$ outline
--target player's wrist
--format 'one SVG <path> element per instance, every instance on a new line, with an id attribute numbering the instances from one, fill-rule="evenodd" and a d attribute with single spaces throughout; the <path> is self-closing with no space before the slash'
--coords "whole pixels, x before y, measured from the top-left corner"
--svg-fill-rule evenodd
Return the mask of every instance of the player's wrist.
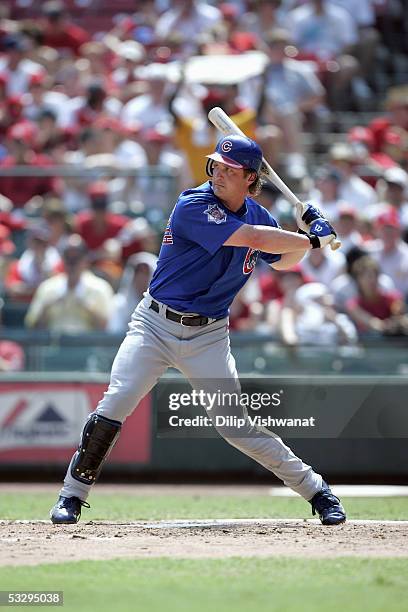
<path id="1" fill-rule="evenodd" d="M 309 249 L 320 248 L 320 241 L 318 237 L 309 234 L 305 231 L 303 229 L 299 228 L 297 232 L 297 233 L 302 235 L 309 240 L 309 244 L 306 243 L 306 247 L 309 247 Z"/>
<path id="2" fill-rule="evenodd" d="M 316 236 L 312 234 L 306 234 L 310 242 L 311 248 L 314 249 L 318 249 L 322 247 L 320 239 Z"/>

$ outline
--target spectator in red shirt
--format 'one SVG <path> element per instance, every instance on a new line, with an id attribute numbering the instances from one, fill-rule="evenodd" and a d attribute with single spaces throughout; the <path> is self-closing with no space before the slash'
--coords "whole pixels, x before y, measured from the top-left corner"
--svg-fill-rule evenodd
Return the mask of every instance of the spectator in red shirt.
<path id="1" fill-rule="evenodd" d="M 34 124 L 27 122 L 15 124 L 7 133 L 9 154 L 1 161 L 0 166 L 2 170 L 12 169 L 16 166 L 25 166 L 41 168 L 53 166 L 50 158 L 45 155 L 35 152 L 34 148 L 35 146 L 36 130 Z M 12 201 L 14 208 L 22 208 L 35 196 L 41 196 L 50 193 L 56 193 L 58 190 L 58 183 L 55 177 L 49 176 L 0 176 L 0 193 Z"/>
<path id="2" fill-rule="evenodd" d="M 373 120 L 367 127 L 373 135 L 374 143 L 374 153 L 382 153 L 397 163 L 403 165 L 408 163 L 408 85 L 401 85 L 388 89 L 385 105 L 387 115 L 381 116 Z"/>
<path id="3" fill-rule="evenodd" d="M 347 302 L 346 306 L 349 315 L 356 324 L 360 332 L 374 332 L 386 335 L 408 334 L 408 318 L 405 312 L 405 306 L 401 294 L 396 291 L 385 291 L 380 288 L 379 283 L 380 268 L 376 261 L 369 256 L 360 257 L 353 265 L 351 273 L 357 285 L 358 295 Z"/>
<path id="4" fill-rule="evenodd" d="M 254 330 L 261 320 L 263 313 L 263 305 L 259 302 L 255 302 L 249 303 L 247 292 L 244 287 L 235 297 L 231 305 L 230 311 L 229 324 L 230 330 L 239 331 L 247 331 Z"/>
<path id="5" fill-rule="evenodd" d="M 122 105 L 118 99 L 113 96 L 108 96 L 106 86 L 99 78 L 89 83 L 86 88 L 85 95 L 74 98 L 70 100 L 67 106 L 67 112 L 66 125 L 71 128 L 80 128 L 93 126 L 96 121 L 101 117 L 106 116 L 117 117 L 120 113 Z"/>
<path id="6" fill-rule="evenodd" d="M 92 256 L 98 256 L 98 250 L 103 248 L 104 244 L 108 239 L 115 238 L 128 222 L 128 218 L 122 215 L 115 214 L 108 211 L 108 187 L 106 182 L 99 181 L 90 185 L 88 189 L 88 195 L 90 199 L 91 208 L 76 215 L 75 220 L 75 225 L 76 231 L 83 239 L 91 252 Z"/>
<path id="7" fill-rule="evenodd" d="M 368 172 L 365 174 L 363 168 L 360 168 L 360 176 L 364 176 L 364 179 L 373 186 L 375 186 L 378 175 L 382 173 L 385 169 L 391 168 L 397 166 L 392 157 L 383 151 L 375 151 L 375 140 L 373 132 L 369 128 L 361 126 L 355 126 L 349 130 L 347 137 L 348 142 L 350 143 L 362 165 L 367 167 Z"/>
<path id="8" fill-rule="evenodd" d="M 151 252 L 156 250 L 156 235 L 145 219 L 141 218 L 131 220 L 125 216 L 109 212 L 108 207 L 108 187 L 106 182 L 99 181 L 90 185 L 88 192 L 92 209 L 77 214 L 74 220 L 75 231 L 83 238 L 90 252 L 90 257 L 93 264 L 93 271 L 106 279 L 115 287 L 121 275 L 123 264 L 129 256 L 144 250 Z"/>
<path id="9" fill-rule="evenodd" d="M 22 122 L 26 120 L 23 115 L 23 96 L 20 95 L 8 96 L 3 102 L 0 102 L 0 135 L 4 136 L 11 127 L 14 124 Z"/>
<path id="10" fill-rule="evenodd" d="M 283 296 L 283 292 L 279 282 L 278 273 L 271 268 L 269 268 L 265 273 L 261 273 L 259 278 L 260 300 L 262 304 L 266 304 L 273 300 L 277 299 L 281 299 Z"/>
<path id="11" fill-rule="evenodd" d="M 43 41 L 44 45 L 60 50 L 67 51 L 73 55 L 78 56 L 81 45 L 89 41 L 90 39 L 88 32 L 73 23 L 65 9 L 64 4 L 57 0 L 53 0 L 43 5 L 43 13 L 45 17 L 43 37 Z"/>

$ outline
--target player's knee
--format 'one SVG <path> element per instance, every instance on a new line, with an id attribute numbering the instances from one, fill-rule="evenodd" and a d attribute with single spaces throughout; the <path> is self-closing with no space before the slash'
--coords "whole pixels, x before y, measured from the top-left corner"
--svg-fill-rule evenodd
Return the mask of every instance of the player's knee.
<path id="1" fill-rule="evenodd" d="M 123 384 L 124 385 L 113 386 L 111 385 L 98 405 L 97 409 L 97 413 L 107 418 L 122 422 L 134 411 L 143 395 L 133 388 L 132 386 Z"/>

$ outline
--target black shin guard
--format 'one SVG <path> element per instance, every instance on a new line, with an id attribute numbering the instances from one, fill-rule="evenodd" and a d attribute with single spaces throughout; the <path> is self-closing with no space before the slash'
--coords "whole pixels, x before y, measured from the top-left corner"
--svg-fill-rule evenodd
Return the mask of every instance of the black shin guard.
<path id="1" fill-rule="evenodd" d="M 93 414 L 86 423 L 83 430 L 82 439 L 72 463 L 71 470 L 72 477 L 81 482 L 90 485 L 95 482 L 100 472 L 102 466 L 114 445 L 119 435 L 121 428 L 121 423 L 107 418 L 97 414 Z"/>

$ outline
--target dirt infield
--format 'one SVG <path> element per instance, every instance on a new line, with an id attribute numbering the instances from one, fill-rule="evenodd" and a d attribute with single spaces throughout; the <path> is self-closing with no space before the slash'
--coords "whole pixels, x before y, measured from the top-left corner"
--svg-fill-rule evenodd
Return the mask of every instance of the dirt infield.
<path id="1" fill-rule="evenodd" d="M 406 522 L 352 521 L 337 527 L 323 527 L 317 520 L 241 520 L 200 521 L 173 521 L 153 523 L 141 522 L 134 523 L 114 522 L 85 522 L 70 526 L 56 526 L 44 521 L 0 521 L 0 565 L 34 565 L 42 563 L 55 563 L 88 559 L 101 559 L 170 556 L 174 558 L 213 558 L 237 556 L 275 556 L 320 557 L 359 556 L 391 557 L 408 556 L 408 531 Z"/>
<path id="2" fill-rule="evenodd" d="M 408 556 L 408 521 L 351 521 L 336 527 L 323 527 L 318 520 L 278 519 L 221 519 L 217 520 L 189 520 L 148 522 L 102 521 L 81 521 L 78 525 L 66 526 L 54 526 L 48 520 L 24 521 L 0 520 L 0 566 L 11 565 L 35 565 L 43 563 L 56 563 L 86 559 L 139 558 L 143 557 L 202 558 L 216 558 L 236 556 L 255 557 L 269 556 L 326 557 L 354 556 L 389 557 Z M 262 486 L 142 485 L 99 485 L 98 492 L 102 494 L 157 495 L 171 494 L 206 495 L 231 495 L 250 496 L 256 494 L 274 494 L 270 487 Z M 0 494 L 8 492 L 55 492 L 55 484 L 11 484 L 0 484 Z"/>

